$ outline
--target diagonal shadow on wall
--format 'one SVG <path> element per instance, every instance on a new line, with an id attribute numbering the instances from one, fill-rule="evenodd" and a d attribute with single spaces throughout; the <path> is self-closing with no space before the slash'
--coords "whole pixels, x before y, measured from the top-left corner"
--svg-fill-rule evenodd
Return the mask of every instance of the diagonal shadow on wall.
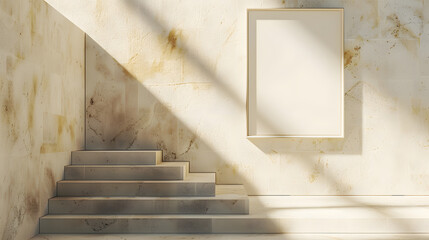
<path id="1" fill-rule="evenodd" d="M 87 92 L 94 93 L 87 97 L 87 107 L 86 111 L 87 119 L 87 150 L 101 149 L 105 150 L 130 149 L 162 149 L 164 154 L 163 161 L 187 161 L 185 154 L 190 151 L 197 149 L 208 153 L 207 157 L 219 164 L 225 164 L 220 155 L 195 134 L 195 130 L 182 122 L 170 111 L 170 107 L 161 102 L 123 67 L 92 39 L 88 35 L 86 40 L 87 48 Z M 266 223 L 273 232 L 287 231 L 284 226 L 280 228 L 274 221 Z M 246 186 L 251 186 L 251 182 L 246 182 L 244 178 L 240 178 Z M 263 205 L 255 198 L 251 204 Z M 213 172 L 212 168 L 206 168 L 207 172 Z M 194 172 L 191 164 L 190 171 Z M 267 208 L 265 212 L 271 212 Z"/>

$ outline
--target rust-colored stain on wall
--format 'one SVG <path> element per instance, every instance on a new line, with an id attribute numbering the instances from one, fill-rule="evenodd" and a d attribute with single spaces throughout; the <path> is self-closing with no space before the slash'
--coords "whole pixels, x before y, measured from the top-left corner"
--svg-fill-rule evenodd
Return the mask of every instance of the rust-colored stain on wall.
<path id="1" fill-rule="evenodd" d="M 50 168 L 46 168 L 45 171 L 45 176 L 47 177 L 51 187 L 55 187 L 56 183 L 54 173 L 52 169 Z"/>
<path id="2" fill-rule="evenodd" d="M 68 130 L 68 131 L 70 135 L 70 139 L 72 144 L 74 144 L 76 139 L 75 132 L 75 121 L 74 121 L 70 123 L 68 127 L 69 127 Z"/>
<path id="3" fill-rule="evenodd" d="M 412 38 L 417 39 L 418 37 L 412 31 L 408 29 L 406 25 L 408 25 L 402 23 L 397 15 L 398 14 L 392 14 L 388 16 L 387 19 L 389 21 L 393 24 L 393 27 L 390 28 L 390 34 L 396 38 L 408 36 Z"/>
<path id="4" fill-rule="evenodd" d="M 74 144 L 75 134 L 74 136 L 75 132 L 71 133 L 72 129 L 74 132 L 74 126 L 73 128 L 72 123 L 68 124 L 68 120 L 65 116 L 57 115 L 56 118 L 57 123 L 57 127 L 56 142 L 52 143 L 43 143 L 40 148 L 40 153 L 45 153 L 60 152 L 65 151 L 66 147 L 66 145 L 70 143 Z"/>
<path id="5" fill-rule="evenodd" d="M 39 202 L 39 197 L 37 192 L 36 195 L 31 194 L 27 196 L 26 195 L 25 203 L 26 209 L 26 213 L 28 213 L 34 218 L 36 218 L 39 212 L 39 207 L 40 209 Z"/>
<path id="6" fill-rule="evenodd" d="M 171 50 L 172 51 L 176 49 L 178 42 L 179 37 L 180 39 L 181 32 L 173 28 L 169 33 L 167 37 L 167 41 L 169 46 L 170 46 Z"/>
<path id="7" fill-rule="evenodd" d="M 28 130 L 30 130 L 33 128 L 34 124 L 34 118 L 36 101 L 36 97 L 38 89 L 38 80 L 37 76 L 33 76 L 31 89 L 30 90 L 28 93 Z"/>
<path id="8" fill-rule="evenodd" d="M 183 44 L 184 39 L 183 30 L 176 28 L 171 28 L 168 32 L 166 31 L 154 36 L 151 34 L 147 34 L 135 33 L 139 30 L 132 29 L 128 37 L 130 42 L 130 50 L 133 54 L 126 63 L 120 64 L 118 63 L 123 70 L 125 75 L 131 79 L 142 83 L 148 80 L 158 79 L 162 75 L 170 74 L 177 72 L 180 74 L 173 75 L 174 79 L 179 79 L 175 82 L 183 82 L 185 77 L 185 50 Z M 155 46 L 150 54 L 154 53 L 152 57 L 148 57 L 146 51 L 141 48 L 142 42 L 153 44 L 155 42 Z M 105 59 L 97 58 L 97 64 L 105 64 L 110 65 L 106 59 L 110 57 L 108 54 L 101 54 Z M 95 51 L 100 46 L 95 46 Z"/>
<path id="9" fill-rule="evenodd" d="M 361 46 L 355 46 L 353 49 L 347 50 L 344 53 L 344 67 L 347 68 L 351 66 L 357 66 L 359 62 L 360 56 L 360 52 Z"/>
<path id="10" fill-rule="evenodd" d="M 314 164 L 312 170 L 312 171 L 309 176 L 309 182 L 312 183 L 316 181 L 321 173 L 321 169 L 323 166 L 322 162 L 321 164 L 321 159 L 319 156 L 317 163 Z"/>
<path id="11" fill-rule="evenodd" d="M 17 119 L 16 105 L 14 97 L 14 89 L 13 82 L 11 81 L 6 81 L 6 86 L 4 86 L 6 89 L 6 93 L 3 99 L 1 112 L 2 114 L 1 120 L 7 125 L 9 139 L 13 142 L 16 142 L 18 138 Z"/>

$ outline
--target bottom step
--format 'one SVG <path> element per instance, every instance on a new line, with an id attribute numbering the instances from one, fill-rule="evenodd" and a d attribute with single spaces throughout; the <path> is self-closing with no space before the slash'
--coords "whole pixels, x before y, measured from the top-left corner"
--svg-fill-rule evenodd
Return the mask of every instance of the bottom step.
<path id="1" fill-rule="evenodd" d="M 40 233 L 148 233 L 298 233 L 335 233 L 339 234 L 358 233 L 362 234 L 429 233 L 429 197 L 423 196 L 412 196 L 349 197 L 331 196 L 321 197 L 287 196 L 281 197 L 280 196 L 249 197 L 250 215 L 244 215 L 104 215 L 50 215 L 40 218 Z"/>

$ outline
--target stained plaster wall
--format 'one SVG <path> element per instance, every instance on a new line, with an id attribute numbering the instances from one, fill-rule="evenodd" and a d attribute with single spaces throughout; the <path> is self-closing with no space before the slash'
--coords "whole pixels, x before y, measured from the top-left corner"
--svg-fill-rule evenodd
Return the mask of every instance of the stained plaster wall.
<path id="1" fill-rule="evenodd" d="M 70 164 L 70 151 L 84 148 L 84 51 L 85 37 L 83 32 L 42 0 L 0 0 L 0 182 L 0 239 L 28 239 L 38 232 L 38 219 L 47 213 L 48 199 L 55 195 L 55 182 L 63 178 L 63 166 Z"/>
<path id="2" fill-rule="evenodd" d="M 275 0 L 209 0 L 205 1 L 187 0 L 130 0 L 126 1 L 46 0 L 87 33 L 86 142 L 87 149 L 163 149 L 165 161 L 187 160 L 191 162 L 191 171 L 217 172 L 217 183 L 244 183 L 249 193 L 256 195 L 355 195 L 411 195 L 429 194 L 429 0 L 423 0 Z M 308 8 L 331 7 L 343 7 L 345 12 L 345 139 L 246 139 L 246 90 L 247 32 L 246 8 L 283 8 L 287 7 Z"/>

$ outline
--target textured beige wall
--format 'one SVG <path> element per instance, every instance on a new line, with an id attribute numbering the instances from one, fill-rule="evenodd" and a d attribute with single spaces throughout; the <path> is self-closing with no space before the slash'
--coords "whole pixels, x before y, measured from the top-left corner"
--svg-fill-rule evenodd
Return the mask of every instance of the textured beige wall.
<path id="1" fill-rule="evenodd" d="M 86 1 L 46 0 L 85 31 L 90 37 L 87 41 L 87 149 L 126 149 L 159 148 L 165 150 L 164 160 L 191 160 L 191 171 L 217 171 L 217 183 L 245 183 L 250 194 L 314 195 L 339 194 L 389 195 L 394 194 L 429 194 L 429 1 L 419 0 L 307 0 L 284 1 L 240 0 L 170 0 Z M 345 7 L 345 139 L 246 139 L 246 8 L 280 8 L 285 7 Z"/>
<path id="2" fill-rule="evenodd" d="M 1 0 L 0 5 L 0 182 L 0 239 L 27 239 L 37 233 L 39 217 L 47 214 L 47 199 L 55 195 L 55 182 L 63 178 L 63 166 L 70 163 L 70 151 L 84 148 L 84 33 L 45 2 L 41 0 Z"/>

